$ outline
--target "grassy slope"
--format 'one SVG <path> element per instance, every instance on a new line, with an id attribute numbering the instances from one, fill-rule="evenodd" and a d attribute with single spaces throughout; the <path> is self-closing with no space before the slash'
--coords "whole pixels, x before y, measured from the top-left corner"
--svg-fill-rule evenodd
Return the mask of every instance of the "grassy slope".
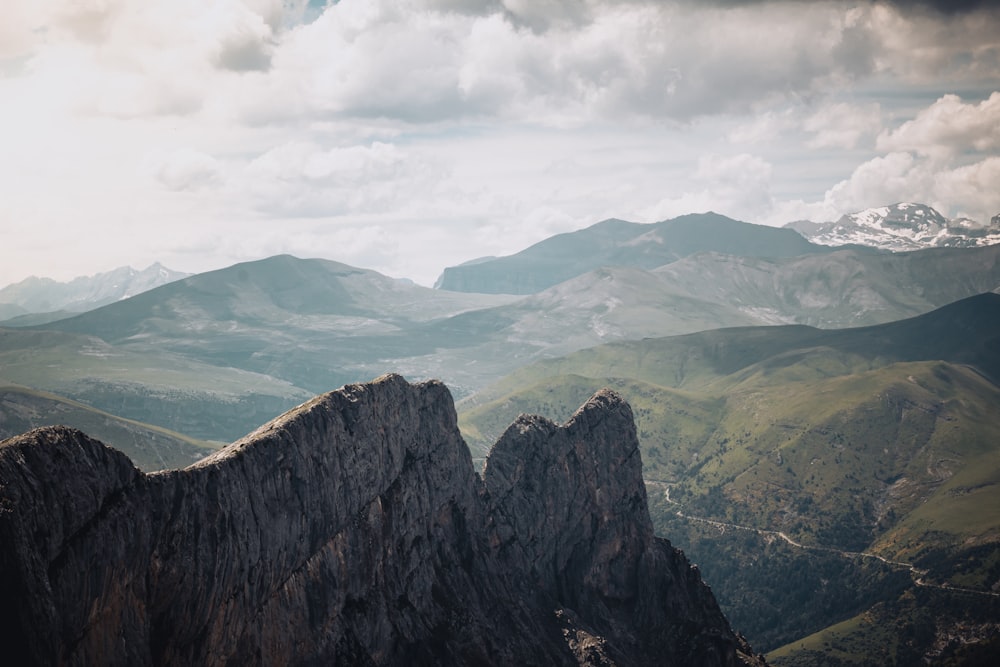
<path id="1" fill-rule="evenodd" d="M 79 429 L 91 436 L 127 454 L 139 468 L 148 471 L 184 467 L 214 451 L 219 444 L 198 440 L 158 427 L 114 416 L 77 402 L 52 394 L 15 386 L 1 386 L 0 391 L 0 439 L 7 438 L 41 426 L 64 425 Z"/>
<path id="2" fill-rule="evenodd" d="M 269 376 L 229 367 L 216 366 L 152 347 L 137 350 L 110 345 L 99 338 L 62 332 L 0 329 L 0 383 L 32 387 L 84 402 L 93 408 L 210 440 L 232 441 L 253 428 L 312 396 L 310 392 Z"/>
<path id="3" fill-rule="evenodd" d="M 460 425 L 472 444 L 481 448 L 520 412 L 538 412 L 557 420 L 565 419 L 589 393 L 605 385 L 618 389 L 633 406 L 642 445 L 646 478 L 670 483 L 670 497 L 692 515 L 783 531 L 806 544 L 873 551 L 929 569 L 926 580 L 986 590 L 1000 581 L 1000 419 L 1000 389 L 966 363 L 975 362 L 996 377 L 997 296 L 987 296 L 923 319 L 858 330 L 823 332 L 803 327 L 734 330 L 602 346 L 528 367 L 460 404 Z M 839 569 L 802 551 L 760 566 L 776 582 L 788 568 L 826 573 L 830 576 L 802 580 L 803 599 L 743 587 L 726 612 L 756 623 L 768 615 L 764 644 L 770 649 L 796 625 L 809 632 L 822 628 L 822 622 L 848 618 L 874 603 L 871 597 L 828 593 L 822 615 L 811 598 L 838 582 L 846 590 L 870 579 L 882 602 L 896 604 L 900 571 L 861 575 L 856 568 Z M 732 583 L 748 564 L 737 547 L 665 518 L 678 506 L 653 503 L 658 525 L 699 558 L 710 581 L 714 563 L 716 578 Z M 855 639 L 861 644 L 881 641 L 872 633 Z M 770 603 L 786 613 L 763 614 Z"/>
<path id="4" fill-rule="evenodd" d="M 439 281 L 444 289 L 525 294 L 537 292 L 601 266 L 630 266 L 651 269 L 699 252 L 711 251 L 730 254 L 773 257 L 797 256 L 812 253 L 830 253 L 830 248 L 809 243 L 800 235 L 789 230 L 744 223 L 713 213 L 687 215 L 653 224 L 639 224 L 609 219 L 584 229 L 551 237 L 512 255 L 446 269 Z"/>
<path id="5" fill-rule="evenodd" d="M 565 375 L 548 378 L 522 390 L 473 407 L 462 405 L 459 422 L 468 441 L 479 454 L 518 414 L 529 411 L 562 421 L 593 392 L 606 385 L 616 389 L 632 404 L 642 445 L 646 478 L 671 482 L 673 496 L 703 514 L 714 514 L 716 518 L 785 531 L 808 543 L 831 544 L 854 550 L 868 546 L 877 535 L 885 535 L 876 545 L 890 555 L 909 555 L 913 548 L 903 545 L 906 534 L 944 532 L 942 526 L 976 541 L 995 539 L 1000 518 L 990 511 L 971 512 L 1000 488 L 1000 455 L 993 444 L 1000 441 L 1000 422 L 991 416 L 1000 410 L 1000 390 L 968 368 L 942 362 L 905 362 L 859 373 L 817 379 L 817 368 L 852 367 L 840 362 L 784 367 L 777 373 L 755 368 L 709 384 L 721 393 L 683 391 L 636 380 Z M 934 496 L 933 509 L 925 502 Z"/>
<path id="6" fill-rule="evenodd" d="M 1000 648 L 1000 601 L 960 592 L 925 588 L 910 588 L 897 597 L 877 603 L 864 611 L 820 631 L 798 639 L 767 654 L 768 661 L 777 667 L 819 667 L 864 665 L 874 667 L 928 664 L 958 667 L 993 667 Z M 958 638 L 962 636 L 974 637 L 976 641 L 963 641 Z"/>

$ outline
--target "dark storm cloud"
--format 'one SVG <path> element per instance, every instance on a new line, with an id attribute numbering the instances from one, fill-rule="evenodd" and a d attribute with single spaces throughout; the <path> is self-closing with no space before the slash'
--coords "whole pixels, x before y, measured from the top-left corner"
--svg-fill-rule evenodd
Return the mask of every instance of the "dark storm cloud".
<path id="1" fill-rule="evenodd" d="M 996 0 L 870 0 L 869 4 L 880 4 L 892 6 L 901 11 L 931 11 L 945 15 L 952 15 L 963 14 L 981 10 L 994 11 L 999 9 Z M 681 0 L 690 5 L 712 5 L 720 7 L 741 7 L 754 5 L 797 4 L 815 4 L 807 0 L 707 0 Z M 852 4 L 858 4 L 849 0 L 830 0 L 831 3 Z"/>
<path id="2" fill-rule="evenodd" d="M 929 10 L 946 15 L 963 14 L 980 10 L 997 11 L 997 5 L 995 0 L 889 0 L 884 3 L 902 10 Z"/>

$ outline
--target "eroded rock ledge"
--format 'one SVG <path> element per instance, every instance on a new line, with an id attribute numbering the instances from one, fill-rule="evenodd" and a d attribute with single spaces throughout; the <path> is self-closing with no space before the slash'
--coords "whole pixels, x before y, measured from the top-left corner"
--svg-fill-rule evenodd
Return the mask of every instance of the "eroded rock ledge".
<path id="1" fill-rule="evenodd" d="M 731 630 L 712 595 L 683 555 L 652 534 L 631 410 L 614 392 L 600 391 L 563 427 L 535 417 L 520 417 L 495 444 L 480 480 L 458 430 L 452 397 L 438 381 L 412 385 L 391 375 L 316 397 L 197 464 L 183 470 L 143 475 L 127 457 L 79 432 L 61 427 L 39 429 L 0 444 L 0 645 L 11 664 L 137 665 L 406 664 L 646 664 L 733 665 L 758 661 Z"/>

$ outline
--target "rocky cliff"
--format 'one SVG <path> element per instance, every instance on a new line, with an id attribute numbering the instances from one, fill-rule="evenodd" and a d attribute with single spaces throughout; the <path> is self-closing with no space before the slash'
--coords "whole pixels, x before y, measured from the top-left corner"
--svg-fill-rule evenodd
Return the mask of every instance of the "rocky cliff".
<path id="1" fill-rule="evenodd" d="M 652 534 L 629 406 L 611 392 L 600 392 L 563 427 L 535 418 L 520 418 L 494 446 L 481 481 L 458 431 L 451 396 L 440 382 L 410 385 L 397 376 L 386 376 L 369 384 L 355 385 L 312 399 L 202 462 L 183 470 L 143 475 L 127 457 L 77 431 L 61 428 L 39 429 L 0 444 L 0 641 L 13 664 L 650 664 L 733 665 L 755 661 L 744 642 L 731 631 L 707 587 L 680 553 Z"/>

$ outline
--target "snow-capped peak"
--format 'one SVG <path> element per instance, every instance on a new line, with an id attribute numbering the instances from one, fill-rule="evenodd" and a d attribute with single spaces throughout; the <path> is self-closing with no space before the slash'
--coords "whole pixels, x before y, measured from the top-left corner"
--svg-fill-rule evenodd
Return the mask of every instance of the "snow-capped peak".
<path id="1" fill-rule="evenodd" d="M 845 215 L 835 222 L 816 223 L 805 221 L 792 222 L 785 226 L 794 229 L 814 243 L 833 246 L 852 244 L 870 246 L 895 251 L 905 251 L 931 247 L 969 247 L 989 245 L 1000 243 L 1000 216 L 995 216 L 987 226 L 966 218 L 948 219 L 931 207 L 924 204 L 904 202 L 882 207 L 871 208 Z"/>
<path id="2" fill-rule="evenodd" d="M 0 304 L 13 304 L 28 312 L 40 313 L 61 310 L 80 312 L 109 303 L 131 297 L 159 286 L 185 277 L 191 274 L 172 271 L 157 263 L 141 271 L 129 266 L 120 267 L 107 272 L 76 278 L 68 282 L 58 282 L 48 279 L 29 279 L 0 289 Z"/>

